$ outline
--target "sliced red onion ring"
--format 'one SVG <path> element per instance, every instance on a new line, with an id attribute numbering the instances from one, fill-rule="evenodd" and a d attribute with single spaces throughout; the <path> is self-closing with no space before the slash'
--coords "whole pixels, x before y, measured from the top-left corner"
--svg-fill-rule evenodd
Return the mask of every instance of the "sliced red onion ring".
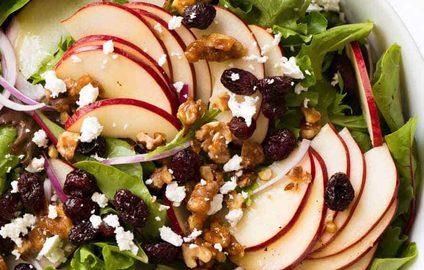
<path id="1" fill-rule="evenodd" d="M 45 91 L 44 87 L 40 84 L 33 85 L 33 84 L 27 81 L 21 73 L 18 73 L 16 82 L 15 87 L 24 95 L 36 101 L 40 101 L 45 95 Z"/>
<path id="2" fill-rule="evenodd" d="M 1 75 L 0 77 L 0 85 L 4 87 L 3 88 L 9 92 L 16 98 L 24 103 L 28 105 L 39 105 L 40 103 L 30 98 L 17 89 L 4 78 Z"/>
<path id="3" fill-rule="evenodd" d="M 10 84 L 15 85 L 17 76 L 17 65 L 15 53 L 12 45 L 7 37 L 4 33 L 0 31 L 0 48 L 1 60 L 2 72 L 4 77 Z M 4 91 L 1 95 L 4 99 L 8 99 L 10 97 L 10 93 L 8 91 Z M 0 104 L 0 110 L 3 106 L 3 104 Z"/>
<path id="4" fill-rule="evenodd" d="M 102 163 L 109 165 L 130 164 L 145 162 L 158 160 L 175 155 L 178 152 L 190 146 L 190 142 L 187 142 L 183 144 L 170 150 L 157 154 L 158 155 L 149 156 L 149 153 L 136 155 L 132 156 L 119 157 L 103 160 Z"/>
<path id="5" fill-rule="evenodd" d="M 275 162 L 274 164 L 278 163 L 278 173 L 270 180 L 253 191 L 253 195 L 254 194 L 258 193 L 266 189 L 274 184 L 284 178 L 287 173 L 298 164 L 299 164 L 307 153 L 312 141 L 304 139 L 299 144 L 297 148 L 284 160 Z M 273 165 L 269 166 L 272 168 Z"/>
<path id="6" fill-rule="evenodd" d="M 36 105 L 25 105 L 14 102 L 6 98 L 2 95 L 0 95 L 0 104 L 5 106 L 6 107 L 16 111 L 32 111 L 40 109 L 47 106 L 43 103 L 39 103 Z"/>
<path id="7" fill-rule="evenodd" d="M 67 199 L 67 197 L 62 188 L 62 187 L 61 183 L 52 166 L 49 161 L 48 155 L 44 154 L 45 162 L 45 169 L 48 177 L 59 199 L 64 203 Z"/>

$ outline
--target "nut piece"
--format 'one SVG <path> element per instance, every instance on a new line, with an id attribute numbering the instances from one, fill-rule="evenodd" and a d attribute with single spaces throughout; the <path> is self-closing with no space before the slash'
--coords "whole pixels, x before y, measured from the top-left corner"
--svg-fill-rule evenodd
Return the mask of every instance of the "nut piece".
<path id="1" fill-rule="evenodd" d="M 197 266 L 199 261 L 203 263 L 207 263 L 211 261 L 213 256 L 212 252 L 209 248 L 193 244 L 183 244 L 182 246 L 182 250 L 184 261 L 187 267 L 192 268 L 198 267 Z"/>
<path id="2" fill-rule="evenodd" d="M 318 111 L 313 108 L 302 108 L 302 111 L 304 115 L 304 121 L 301 126 L 301 134 L 302 138 L 309 139 L 311 139 L 315 137 L 319 132 L 321 128 L 321 115 Z"/>
<path id="3" fill-rule="evenodd" d="M 245 168 L 253 168 L 258 165 L 264 162 L 265 158 L 265 157 L 262 146 L 259 144 L 255 142 L 245 141 L 242 146 L 242 152 L 241 150 L 242 160 L 242 166 Z"/>
<path id="4" fill-rule="evenodd" d="M 185 102 L 180 105 L 178 109 L 177 116 L 181 122 L 184 126 L 184 127 L 188 127 L 195 123 L 195 122 L 203 116 L 206 111 L 206 104 L 201 100 L 193 101 L 192 97 L 189 97 Z"/>
<path id="5" fill-rule="evenodd" d="M 212 61 L 221 62 L 232 59 L 237 59 L 245 56 L 247 51 L 243 44 L 238 41 L 234 38 L 226 35 L 215 33 L 203 37 L 189 44 L 186 50 L 185 55 L 189 62 L 195 62 L 204 59 L 208 61 Z"/>
<path id="6" fill-rule="evenodd" d="M 237 180 L 237 184 L 240 188 L 244 188 L 249 186 L 254 183 L 257 178 L 257 174 L 254 172 L 246 172 Z"/>
<path id="7" fill-rule="evenodd" d="M 226 249 L 230 256 L 235 257 L 243 257 L 244 255 L 244 246 L 242 246 L 232 235 L 230 241 L 231 242 L 230 246 Z"/>
<path id="8" fill-rule="evenodd" d="M 229 210 L 241 209 L 243 206 L 244 200 L 245 200 L 242 195 L 242 194 L 235 192 L 237 191 L 232 191 L 228 197 L 227 198 L 226 203 Z"/>
<path id="9" fill-rule="evenodd" d="M 167 166 L 166 165 L 160 168 L 156 168 L 153 172 L 151 176 L 152 183 L 151 186 L 152 187 L 156 189 L 160 189 L 162 188 L 164 184 L 168 184 L 172 182 L 172 176 Z"/>
<path id="10" fill-rule="evenodd" d="M 314 108 L 302 108 L 302 113 L 304 114 L 305 120 L 307 123 L 311 124 L 315 124 L 321 121 L 321 115 L 319 111 L 318 111 Z"/>
<path id="11" fill-rule="evenodd" d="M 333 221 L 329 221 L 325 223 L 325 230 L 329 233 L 335 233 L 337 230 L 337 226 Z"/>
<path id="12" fill-rule="evenodd" d="M 172 3 L 171 7 L 177 11 L 180 15 L 183 15 L 186 8 L 191 5 L 195 4 L 198 1 L 194 0 L 173 0 Z"/>
<path id="13" fill-rule="evenodd" d="M 298 167 L 294 167 L 287 175 L 291 178 L 291 181 L 297 183 L 301 182 L 310 183 L 312 179 L 312 177 L 310 173 L 304 170 L 303 169 L 301 166 L 296 166 Z"/>
<path id="14" fill-rule="evenodd" d="M 153 138 L 151 137 L 147 134 L 143 132 L 140 132 L 136 137 L 138 143 L 142 144 L 147 150 L 153 150 L 160 146 L 165 144 L 166 142 L 165 134 L 157 132 L 153 134 Z"/>
<path id="15" fill-rule="evenodd" d="M 8 270 L 7 264 L 6 263 L 3 257 L 0 255 L 0 270 Z"/>
<path id="16" fill-rule="evenodd" d="M 228 92 L 224 91 L 219 94 L 210 98 L 210 103 L 212 108 L 220 110 L 222 112 L 227 111 L 229 110 L 228 103 L 228 102 L 230 98 Z"/>
<path id="17" fill-rule="evenodd" d="M 202 126 L 200 130 L 196 131 L 195 138 L 203 143 L 201 145 L 203 151 L 207 152 L 210 159 L 219 164 L 223 164 L 229 161 L 231 157 L 227 144 L 232 141 L 232 134 L 228 127 L 225 123 L 217 121 L 208 123 Z"/>
<path id="18" fill-rule="evenodd" d="M 226 248 L 230 246 L 231 242 L 231 237 L 229 225 L 228 223 L 220 221 L 213 221 L 210 225 L 210 227 L 204 231 L 203 236 L 204 240 L 208 242 L 213 245 L 217 243 L 218 243 L 223 247 L 221 248 Z"/>
<path id="19" fill-rule="evenodd" d="M 259 178 L 263 181 L 267 181 L 271 179 L 272 177 L 272 173 L 273 175 L 271 168 L 268 167 L 263 169 L 258 173 Z"/>
<path id="20" fill-rule="evenodd" d="M 79 135 L 78 133 L 68 132 L 70 131 L 66 131 L 60 135 L 58 139 L 57 148 L 57 150 L 62 156 L 64 158 L 68 161 L 70 161 L 74 158 L 75 151 L 78 145 Z"/>
<path id="21" fill-rule="evenodd" d="M 50 145 L 48 149 L 48 156 L 53 159 L 57 159 L 58 157 L 58 153 L 59 155 L 58 151 L 54 145 Z"/>

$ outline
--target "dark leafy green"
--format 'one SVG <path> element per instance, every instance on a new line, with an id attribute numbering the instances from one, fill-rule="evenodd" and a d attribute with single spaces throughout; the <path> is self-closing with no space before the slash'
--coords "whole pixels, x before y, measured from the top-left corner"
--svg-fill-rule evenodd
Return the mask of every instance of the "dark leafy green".
<path id="1" fill-rule="evenodd" d="M 368 269 L 373 270 L 396 270 L 401 268 L 407 264 L 415 259 L 418 255 L 418 249 L 415 243 L 410 243 L 404 251 L 396 257 L 392 258 L 378 258 L 374 259 L 372 264 L 370 268 Z"/>
<path id="2" fill-rule="evenodd" d="M 136 153 L 131 145 L 125 141 L 119 139 L 111 138 L 106 138 L 107 147 L 106 152 L 106 157 L 111 158 L 125 156 L 132 156 L 136 154 Z M 140 179 L 142 179 L 143 175 L 143 170 L 141 164 L 128 164 L 116 165 L 115 167 L 127 173 Z"/>
<path id="3" fill-rule="evenodd" d="M 6 187 L 7 187 L 6 178 L 7 173 L 9 172 L 19 164 L 19 158 L 16 156 L 10 154 L 10 145 L 16 140 L 17 133 L 15 128 L 11 127 L 3 126 L 5 127 L 0 127 L 0 194 L 5 191 Z"/>
<path id="4" fill-rule="evenodd" d="M 4 0 L 0 1 L 0 26 L 4 23 L 9 16 L 13 13 L 24 7 L 30 0 Z"/>

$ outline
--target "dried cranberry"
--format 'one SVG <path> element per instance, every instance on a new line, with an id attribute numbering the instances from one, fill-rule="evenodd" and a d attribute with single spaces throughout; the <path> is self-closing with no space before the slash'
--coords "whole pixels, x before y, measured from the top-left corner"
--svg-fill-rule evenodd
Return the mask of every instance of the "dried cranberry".
<path id="1" fill-rule="evenodd" d="M 89 156 L 96 155 L 99 157 L 105 157 L 106 153 L 106 142 L 105 138 L 99 136 L 99 137 L 90 142 L 81 142 L 78 144 L 77 151 L 83 155 Z"/>
<path id="2" fill-rule="evenodd" d="M 267 100 L 263 100 L 261 108 L 263 113 L 267 118 L 271 119 L 275 119 L 280 117 L 283 116 L 287 109 L 286 104 L 284 99 L 283 98 L 281 99 Z"/>
<path id="3" fill-rule="evenodd" d="M 106 238 L 110 238 L 114 236 L 114 231 L 115 229 L 104 222 L 102 222 L 99 227 L 99 233 L 102 237 Z"/>
<path id="4" fill-rule="evenodd" d="M 326 206 L 330 209 L 334 211 L 342 211 L 346 210 L 354 198 L 354 190 L 352 186 L 349 178 L 346 174 L 342 173 L 336 173 L 332 175 L 326 188 L 324 197 Z"/>
<path id="5" fill-rule="evenodd" d="M 179 252 L 179 248 L 169 243 L 165 242 L 159 242 L 157 243 L 144 243 L 143 242 L 142 247 L 149 259 L 149 262 L 155 264 L 167 264 L 173 262 L 176 258 Z"/>
<path id="6" fill-rule="evenodd" d="M 15 270 L 32 270 L 36 268 L 33 265 L 25 263 L 21 263 L 17 265 L 16 265 L 14 269 Z"/>
<path id="7" fill-rule="evenodd" d="M 250 126 L 247 126 L 245 119 L 241 117 L 233 117 L 229 123 L 228 124 L 230 130 L 233 135 L 239 139 L 244 140 L 245 140 L 251 137 L 256 129 L 256 123 L 255 119 L 250 120 L 252 121 Z"/>
<path id="8" fill-rule="evenodd" d="M 180 151 L 173 156 L 170 164 L 170 168 L 175 179 L 181 184 L 185 183 L 191 180 L 198 180 L 199 176 L 199 171 L 201 164 L 200 158 L 199 158 L 198 154 L 193 151 L 189 149 L 185 149 Z"/>
<path id="9" fill-rule="evenodd" d="M 23 173 L 20 177 L 18 181 L 18 187 L 20 194 L 21 200 L 25 208 L 37 213 L 43 209 L 45 205 L 45 200 L 43 183 L 39 176 L 35 174 L 27 173 Z"/>
<path id="10" fill-rule="evenodd" d="M 9 222 L 13 218 L 17 217 L 17 213 L 21 210 L 21 206 L 20 197 L 19 193 L 14 193 L 8 192 L 0 196 L 0 223 L 5 223 Z"/>
<path id="11" fill-rule="evenodd" d="M 268 100 L 278 99 L 282 97 L 290 91 L 293 87 L 293 79 L 289 77 L 285 76 L 273 76 L 271 77 L 267 77 L 259 81 L 258 86 L 259 91 L 262 93 L 264 100 L 270 101 Z"/>
<path id="12" fill-rule="evenodd" d="M 7 255 L 13 250 L 15 245 L 13 241 L 9 238 L 2 238 L 0 235 L 0 255 L 3 256 Z"/>
<path id="13" fill-rule="evenodd" d="M 213 21 L 216 15 L 216 11 L 213 5 L 204 3 L 196 3 L 198 4 L 191 5 L 186 8 L 184 12 L 183 19 L 182 23 L 191 28 L 205 29 L 209 27 Z"/>
<path id="14" fill-rule="evenodd" d="M 138 227 L 143 227 L 147 219 L 148 215 L 148 211 L 147 207 L 142 199 L 135 195 L 127 189 L 121 189 L 116 192 L 114 197 L 114 201 L 113 203 L 116 209 L 121 220 L 128 224 Z"/>
<path id="15" fill-rule="evenodd" d="M 97 214 L 99 211 L 99 206 L 89 198 L 85 198 L 73 196 L 70 196 L 66 201 L 64 206 L 65 214 L 76 224 L 89 219 L 92 214 Z"/>
<path id="16" fill-rule="evenodd" d="M 99 231 L 92 226 L 91 222 L 87 221 L 79 224 L 78 224 L 72 228 L 69 235 L 69 239 L 73 244 L 78 245 L 78 246 L 89 242 L 93 240 L 97 237 Z"/>
<path id="17" fill-rule="evenodd" d="M 91 196 L 97 189 L 96 184 L 94 176 L 87 172 L 82 170 L 76 169 L 69 173 L 66 177 L 63 190 L 64 190 L 64 193 L 70 196 L 80 196 L 78 197 Z"/>
<path id="18" fill-rule="evenodd" d="M 276 161 L 285 159 L 294 149 L 296 145 L 296 139 L 294 135 L 290 130 L 286 129 L 281 129 L 276 132 L 270 136 L 266 138 L 263 144 L 263 149 L 266 157 L 272 161 Z"/>
<path id="19" fill-rule="evenodd" d="M 258 82 L 259 82 L 257 78 L 251 73 L 247 71 L 240 69 L 236 68 L 232 68 L 224 71 L 221 77 L 221 82 L 227 89 L 236 94 L 241 95 L 251 95 L 255 93 L 257 86 Z"/>

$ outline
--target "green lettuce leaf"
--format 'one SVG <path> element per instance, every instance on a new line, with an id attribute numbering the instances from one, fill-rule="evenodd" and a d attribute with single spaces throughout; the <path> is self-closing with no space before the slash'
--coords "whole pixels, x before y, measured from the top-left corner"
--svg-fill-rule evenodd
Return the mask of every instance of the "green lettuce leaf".
<path id="1" fill-rule="evenodd" d="M 405 122 L 402 112 L 402 108 L 400 92 L 400 73 L 401 49 L 399 45 L 393 44 L 382 56 L 377 64 L 375 75 L 372 84 L 373 93 L 378 109 L 392 132 L 398 130 Z"/>
<path id="2" fill-rule="evenodd" d="M 142 179 L 126 173 L 115 167 L 106 165 L 96 161 L 81 161 L 73 165 L 77 168 L 84 170 L 92 174 L 96 179 L 97 184 L 102 193 L 112 200 L 117 190 L 124 188 L 129 190 L 136 195 L 143 199 L 147 206 L 150 214 L 145 227 L 146 235 L 157 237 L 159 233 L 158 229 L 164 225 L 167 221 L 166 211 L 159 211 L 160 204 L 158 202 L 154 202 L 152 196 L 142 180 Z M 155 219 L 156 216 L 160 217 L 160 222 Z"/>
<path id="3" fill-rule="evenodd" d="M 351 130 L 351 133 L 356 142 L 358 143 L 364 153 L 371 149 L 372 147 L 372 145 L 370 137 L 367 131 L 365 131 Z"/>
<path id="4" fill-rule="evenodd" d="M 402 230 L 400 227 L 392 226 L 388 228 L 387 228 L 380 241 L 379 242 L 379 247 L 377 252 L 375 256 L 379 258 L 392 258 L 396 257 L 403 246 L 407 241 L 408 240 L 408 236 L 402 234 Z"/>
<path id="5" fill-rule="evenodd" d="M 135 150 L 131 146 L 128 142 L 120 139 L 110 138 L 106 138 L 106 158 L 112 158 L 126 156 L 132 156 L 136 154 Z M 113 165 L 122 171 L 127 173 L 140 179 L 144 178 L 143 177 L 143 170 L 141 164 L 137 163 L 135 164 L 131 164 Z"/>
<path id="6" fill-rule="evenodd" d="M 408 263 L 414 260 L 418 255 L 418 249 L 415 243 L 410 243 L 407 247 L 399 256 L 392 258 L 375 258 L 372 263 L 371 267 L 368 269 L 373 270 L 396 270 L 400 269 Z"/>
<path id="7" fill-rule="evenodd" d="M 0 1 L 0 26 L 4 23 L 9 16 L 13 13 L 24 7 L 30 0 L 4 0 Z"/>
<path id="8" fill-rule="evenodd" d="M 7 187 L 6 178 L 7 173 L 9 172 L 18 165 L 20 161 L 18 157 L 10 154 L 10 145 L 15 141 L 17 134 L 16 128 L 4 126 L 0 128 L 0 185 L 0 194 L 4 192 Z"/>

